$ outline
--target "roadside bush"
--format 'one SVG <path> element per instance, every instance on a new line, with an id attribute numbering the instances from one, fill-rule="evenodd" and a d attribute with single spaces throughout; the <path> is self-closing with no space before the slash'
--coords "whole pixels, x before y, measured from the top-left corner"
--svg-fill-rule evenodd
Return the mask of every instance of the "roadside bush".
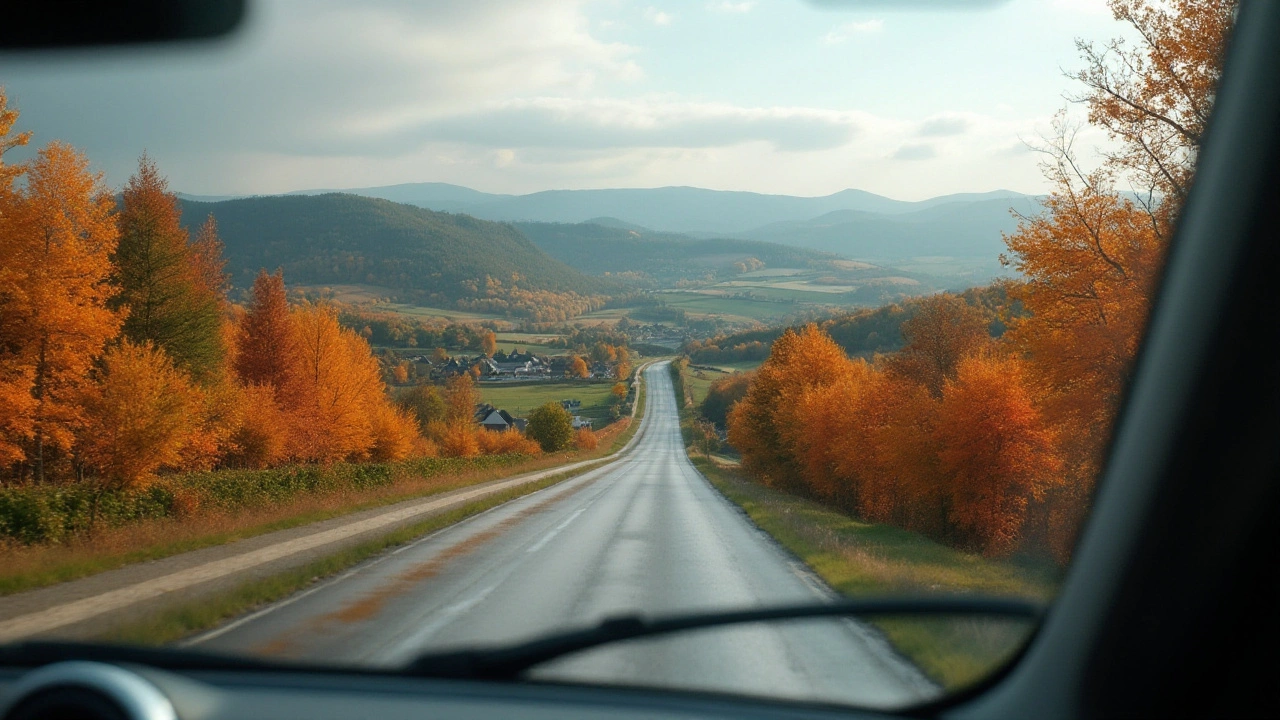
<path id="1" fill-rule="evenodd" d="M 574 430 L 572 426 L 572 415 L 558 403 L 550 402 L 530 412 L 526 431 L 529 436 L 538 442 L 544 452 L 554 452 L 567 448 L 574 439 Z"/>
<path id="2" fill-rule="evenodd" d="M 593 431 L 589 428 L 584 427 L 577 430 L 574 436 L 574 445 L 577 450 L 588 450 L 595 449 L 598 445 L 598 439 Z"/>
<path id="3" fill-rule="evenodd" d="M 504 431 L 499 432 L 491 431 L 483 431 L 478 434 L 480 450 L 486 455 L 519 454 L 534 456 L 542 453 L 540 444 L 514 429 Z"/>
<path id="4" fill-rule="evenodd" d="M 467 458 L 419 457 L 397 463 L 293 466 L 259 470 L 220 470 L 167 476 L 142 489 L 109 489 L 90 483 L 0 488 L 0 543 L 36 544 L 59 543 L 98 527 L 117 527 L 136 522 L 168 518 L 189 518 L 200 514 L 240 512 L 288 502 L 299 497 L 389 486 L 403 475 L 424 478 L 503 467 L 526 459 L 536 444 L 526 440 L 525 452 Z"/>

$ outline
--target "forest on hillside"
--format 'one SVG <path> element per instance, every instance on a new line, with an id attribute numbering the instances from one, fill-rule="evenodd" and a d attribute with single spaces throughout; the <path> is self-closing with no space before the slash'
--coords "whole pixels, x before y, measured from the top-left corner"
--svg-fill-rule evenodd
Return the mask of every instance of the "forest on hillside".
<path id="1" fill-rule="evenodd" d="M 604 306 L 609 297 L 624 290 L 622 284 L 584 274 L 545 254 L 512 226 L 355 195 L 334 193 L 314 196 L 293 195 L 249 198 L 210 203 L 180 200 L 182 215 L 189 229 L 210 215 L 215 218 L 223 241 L 228 271 L 235 285 L 247 288 L 260 268 L 282 269 L 293 282 L 307 285 L 364 284 L 391 289 L 402 302 L 486 312 L 543 322 L 562 321 Z"/>

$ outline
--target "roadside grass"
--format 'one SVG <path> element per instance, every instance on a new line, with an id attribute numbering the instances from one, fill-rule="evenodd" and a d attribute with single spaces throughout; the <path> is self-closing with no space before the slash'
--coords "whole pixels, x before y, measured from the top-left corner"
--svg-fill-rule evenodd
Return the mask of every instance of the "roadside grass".
<path id="1" fill-rule="evenodd" d="M 165 645 L 213 628 L 222 623 L 288 597 L 310 585 L 338 574 L 393 547 L 401 546 L 465 520 L 504 503 L 546 488 L 595 469 L 606 461 L 602 461 L 585 467 L 551 476 L 538 481 L 489 496 L 396 530 L 380 537 L 343 550 L 300 567 L 263 578 L 245 582 L 234 588 L 211 597 L 185 602 L 163 610 L 147 618 L 111 628 L 96 638 L 102 641 L 140 645 Z"/>
<path id="2" fill-rule="evenodd" d="M 862 522 L 818 504 L 768 488 L 745 477 L 731 466 L 691 455 L 694 464 L 723 495 L 743 509 L 753 522 L 806 564 L 836 591 L 848 596 L 899 594 L 966 593 L 1019 597 L 1045 602 L 1056 594 L 1058 571 L 1050 564 L 1024 558 L 992 559 L 952 549 L 921 536 L 895 527 Z M 1014 656 L 1034 628 L 1030 623 L 976 618 L 884 619 L 873 622 L 895 648 L 948 690 L 959 689 L 980 680 Z"/>
<path id="3" fill-rule="evenodd" d="M 56 544 L 26 545 L 0 543 L 0 595 L 8 595 L 77 579 L 129 565 L 232 542 L 275 531 L 292 528 L 398 502 L 443 493 L 494 480 L 586 460 L 604 458 L 620 450 L 637 431 L 644 409 L 646 392 L 641 387 L 635 418 L 614 423 L 597 433 L 600 443 L 594 451 L 565 451 L 498 467 L 433 477 L 401 476 L 392 484 L 374 488 L 301 496 L 285 503 L 237 512 L 206 512 L 193 517 L 147 520 L 112 528 L 100 528 Z"/>
<path id="4" fill-rule="evenodd" d="M 581 408 L 575 413 L 594 421 L 598 429 L 611 420 L 610 409 L 613 398 L 611 391 L 617 380 L 597 381 L 580 380 L 563 382 L 501 383 L 478 383 L 481 399 L 518 417 L 525 417 L 536 408 L 549 402 L 573 399 L 581 401 Z"/>

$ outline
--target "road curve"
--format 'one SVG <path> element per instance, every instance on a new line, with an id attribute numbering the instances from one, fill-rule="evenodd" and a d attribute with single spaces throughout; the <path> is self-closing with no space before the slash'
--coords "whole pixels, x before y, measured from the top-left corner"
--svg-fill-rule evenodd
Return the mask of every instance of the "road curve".
<path id="1" fill-rule="evenodd" d="M 523 640 L 548 631 L 575 627 L 624 612 L 664 613 L 825 599 L 830 593 L 706 482 L 685 456 L 667 364 L 647 368 L 647 413 L 633 451 L 603 468 L 504 505 L 362 565 L 339 577 L 193 640 L 200 648 L 332 662 L 394 666 L 422 651 Z M 545 677 L 749 693 L 884 707 L 900 706 L 935 696 L 939 690 L 889 648 L 878 634 L 850 621 L 824 621 L 817 623 L 754 625 L 613 646 L 560 661 L 538 672 Z"/>

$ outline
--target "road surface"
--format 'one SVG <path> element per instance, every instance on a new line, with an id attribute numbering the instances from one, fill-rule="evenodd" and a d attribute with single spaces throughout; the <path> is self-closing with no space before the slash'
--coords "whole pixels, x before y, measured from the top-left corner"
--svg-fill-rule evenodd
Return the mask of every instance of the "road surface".
<path id="1" fill-rule="evenodd" d="M 665 363 L 647 369 L 647 413 L 633 451 L 606 467 L 509 503 L 360 566 L 342 576 L 195 639 L 192 644 L 207 650 L 260 654 L 327 662 L 395 666 L 424 651 L 524 640 L 549 631 L 574 627 L 626 612 L 665 613 L 826 599 L 830 592 L 707 483 L 685 456 L 671 381 Z M 939 692 L 915 668 L 892 652 L 878 635 L 851 621 L 828 621 L 745 626 L 612 646 L 547 665 L 539 676 L 760 694 L 891 707 L 929 698 Z"/>

